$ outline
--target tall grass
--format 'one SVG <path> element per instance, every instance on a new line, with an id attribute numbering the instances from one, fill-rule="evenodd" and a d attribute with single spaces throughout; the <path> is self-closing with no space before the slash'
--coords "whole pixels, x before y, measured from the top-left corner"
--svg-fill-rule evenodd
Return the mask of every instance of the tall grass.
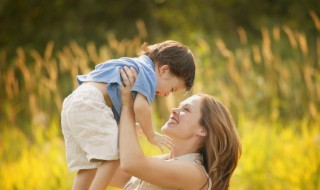
<path id="1" fill-rule="evenodd" d="M 308 42 L 306 35 L 301 32 L 293 31 L 289 28 L 285 26 L 283 27 L 275 27 L 270 30 L 262 27 L 261 32 L 262 38 L 260 44 L 246 44 L 246 38 L 245 31 L 239 29 L 240 38 L 241 44 L 239 48 L 232 49 L 226 46 L 225 42 L 220 39 L 215 40 L 215 44 L 208 44 L 206 41 L 200 40 L 198 48 L 195 48 L 195 55 L 200 56 L 198 68 L 198 75 L 195 91 L 203 91 L 214 94 L 220 97 L 234 112 L 237 115 L 240 110 L 244 111 L 252 117 L 256 118 L 261 116 L 269 120 L 287 122 L 291 120 L 300 120 L 306 117 L 311 121 L 317 121 L 320 107 L 320 92 L 319 79 L 320 57 L 319 53 L 320 45 L 312 36 Z M 319 41 L 320 37 L 315 38 Z"/>
<path id="2" fill-rule="evenodd" d="M 192 93 L 204 92 L 218 97 L 230 108 L 238 126 L 243 146 L 243 154 L 231 184 L 231 189 L 320 189 L 320 128 L 320 36 L 309 36 L 300 31 L 293 30 L 286 26 L 261 29 L 261 38 L 252 44 L 243 28 L 238 28 L 239 42 L 238 47 L 228 47 L 224 39 L 215 39 L 208 41 L 201 38 L 193 42 L 183 42 L 191 47 L 195 55 L 197 63 L 196 81 Z M 113 36 L 108 36 L 106 44 L 99 48 L 90 41 L 85 48 L 72 42 L 61 50 L 54 50 L 54 42 L 49 42 L 43 55 L 36 51 L 17 48 L 14 61 L 8 61 L 5 51 L 0 53 L 1 68 L 0 73 L 0 146 L 0 189 L 70 189 L 74 173 L 70 173 L 66 166 L 63 142 L 60 129 L 60 114 L 63 98 L 77 86 L 75 78 L 77 74 L 87 73 L 97 64 L 106 60 L 123 56 L 136 56 L 139 48 L 143 41 L 141 35 L 131 39 L 118 40 Z M 171 108 L 177 105 L 183 97 L 178 94 L 167 98 L 157 98 L 152 106 L 154 123 L 158 128 L 165 121 Z M 142 141 L 146 154 L 150 155 L 159 153 Z M 309 12 L 318 31 L 320 24 L 319 19 L 314 12 Z M 143 36 L 147 35 L 140 25 Z"/>

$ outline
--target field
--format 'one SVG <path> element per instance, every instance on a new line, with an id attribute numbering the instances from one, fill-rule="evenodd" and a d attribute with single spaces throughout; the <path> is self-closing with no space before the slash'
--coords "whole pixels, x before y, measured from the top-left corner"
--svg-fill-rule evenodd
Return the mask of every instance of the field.
<path id="1" fill-rule="evenodd" d="M 238 128 L 243 148 L 243 152 L 237 169 L 232 178 L 231 189 L 237 190 L 256 189 L 293 190 L 297 189 L 319 190 L 320 184 L 320 36 L 308 36 L 300 31 L 295 31 L 285 26 L 277 27 L 261 29 L 261 38 L 251 41 L 243 28 L 238 28 L 239 42 L 230 47 L 225 39 L 209 39 L 199 38 L 186 42 L 194 52 L 197 64 L 196 82 L 191 94 L 202 92 L 217 96 L 231 111 Z M 54 42 L 49 42 L 43 53 L 33 50 L 16 49 L 16 58 L 12 61 L 8 60 L 6 52 L 0 52 L 0 99 L 0 189 L 6 190 L 35 189 L 71 189 L 74 173 L 69 172 L 66 165 L 63 141 L 60 128 L 60 114 L 63 98 L 77 86 L 75 78 L 77 74 L 87 73 L 97 64 L 106 60 L 123 56 L 135 56 L 144 39 L 140 35 L 132 39 L 118 40 L 112 35 L 107 38 L 105 45 L 98 47 L 90 41 L 85 48 L 74 42 L 60 50 L 54 50 Z M 184 98 L 181 93 L 167 98 L 157 98 L 152 106 L 154 124 L 159 128 L 165 121 L 171 108 L 175 106 Z M 141 143 L 147 155 L 159 154 L 156 147 L 149 146 L 143 138 Z M 314 17 L 315 25 L 320 33 L 319 19 Z"/>

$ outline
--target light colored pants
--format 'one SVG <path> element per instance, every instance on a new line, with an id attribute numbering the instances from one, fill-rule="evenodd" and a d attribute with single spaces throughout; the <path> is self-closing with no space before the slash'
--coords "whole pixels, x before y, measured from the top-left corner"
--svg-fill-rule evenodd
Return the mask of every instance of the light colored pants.
<path id="1" fill-rule="evenodd" d="M 81 169 L 88 169 L 97 168 L 102 161 L 107 160 L 115 160 L 119 159 L 118 142 L 118 127 L 112 111 L 106 104 L 102 94 L 96 87 L 86 84 L 82 84 L 70 95 L 64 100 L 61 115 L 61 121 L 62 131 L 65 140 L 66 154 L 69 170 L 73 171 Z"/>

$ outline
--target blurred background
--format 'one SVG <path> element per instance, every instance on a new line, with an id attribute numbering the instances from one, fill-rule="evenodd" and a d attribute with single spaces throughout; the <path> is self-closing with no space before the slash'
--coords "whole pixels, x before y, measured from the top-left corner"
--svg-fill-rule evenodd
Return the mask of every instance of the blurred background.
<path id="1" fill-rule="evenodd" d="M 68 171 L 65 159 L 64 144 L 60 127 L 60 113 L 63 99 L 77 86 L 75 75 L 88 73 L 97 64 L 112 58 L 136 56 L 142 43 L 147 42 L 151 44 L 170 39 L 179 41 L 191 48 L 195 56 L 197 66 L 195 86 L 188 96 L 200 92 L 210 94 L 220 99 L 230 110 L 236 122 L 244 151 L 231 181 L 230 190 L 261 190 L 268 189 L 281 190 L 320 190 L 320 17 L 320 1 L 316 0 L 264 0 L 200 0 L 196 1 L 178 0 L 67 0 L 42 1 L 38 0 L 0 0 L 0 6 L 0 189 L 9 190 L 32 189 L 71 189 L 74 174 Z M 169 116 L 170 109 L 187 97 L 179 93 L 165 98 L 158 97 L 152 105 L 154 126 L 159 129 Z M 141 143 L 147 156 L 161 153 L 142 138 Z"/>

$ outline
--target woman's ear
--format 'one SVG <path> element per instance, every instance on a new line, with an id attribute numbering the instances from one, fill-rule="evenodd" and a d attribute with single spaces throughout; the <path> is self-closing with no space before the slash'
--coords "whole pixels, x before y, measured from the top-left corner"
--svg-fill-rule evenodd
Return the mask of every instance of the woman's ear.
<path id="1" fill-rule="evenodd" d="M 204 136 L 203 137 L 207 135 L 207 130 L 203 127 L 201 128 L 200 128 L 197 134 L 200 136 Z"/>

